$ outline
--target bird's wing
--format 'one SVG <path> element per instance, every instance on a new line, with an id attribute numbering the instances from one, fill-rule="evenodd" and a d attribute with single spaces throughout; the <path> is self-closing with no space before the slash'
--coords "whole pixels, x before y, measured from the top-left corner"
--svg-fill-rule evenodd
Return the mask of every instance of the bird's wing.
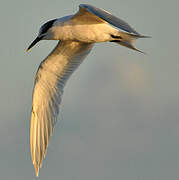
<path id="1" fill-rule="evenodd" d="M 100 23 L 102 23 L 106 22 L 128 33 L 130 33 L 136 35 L 141 35 L 133 29 L 129 24 L 117 17 L 102 9 L 94 7 L 94 6 L 86 4 L 80 4 L 79 9 L 79 11 L 74 15 L 73 19 L 78 19 L 78 21 L 82 21 L 88 23 L 90 22 L 90 20 L 95 22 L 96 21 Z M 91 20 L 90 18 L 91 16 Z"/>
<path id="2" fill-rule="evenodd" d="M 40 65 L 35 78 L 35 82 L 33 94 L 32 107 L 31 120 L 30 141 L 31 155 L 32 161 L 37 175 L 38 177 L 39 168 L 42 164 L 42 160 L 45 156 L 47 147 L 49 142 L 49 139 L 52 134 L 54 126 L 56 122 L 57 116 L 59 112 L 59 106 L 60 104 L 64 86 L 66 81 L 72 73 L 78 66 L 90 51 L 94 45 L 85 43 L 68 41 L 61 42 L 59 42 L 55 49 L 52 52 Z"/>

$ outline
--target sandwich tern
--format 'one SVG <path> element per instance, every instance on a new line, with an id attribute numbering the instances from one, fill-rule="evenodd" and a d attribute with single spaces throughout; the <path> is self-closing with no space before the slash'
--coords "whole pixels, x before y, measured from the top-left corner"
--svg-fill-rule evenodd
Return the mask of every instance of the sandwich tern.
<path id="1" fill-rule="evenodd" d="M 36 38 L 27 49 L 27 51 L 32 48 L 35 44 L 41 40 L 60 40 L 54 49 L 41 63 L 36 74 L 35 78 L 32 103 L 30 136 L 30 147 L 32 160 L 35 170 L 36 176 L 38 176 L 40 167 L 41 167 L 43 158 L 45 158 L 47 147 L 55 125 L 59 111 L 59 107 L 61 100 L 65 83 L 73 72 L 81 63 L 91 50 L 95 43 L 100 42 L 114 42 L 121 45 L 140 52 L 134 45 L 135 39 L 148 37 L 140 34 L 133 29 L 129 24 L 106 11 L 87 4 L 79 4 L 79 10 L 76 14 L 67 16 L 49 21 L 42 25 Z"/>

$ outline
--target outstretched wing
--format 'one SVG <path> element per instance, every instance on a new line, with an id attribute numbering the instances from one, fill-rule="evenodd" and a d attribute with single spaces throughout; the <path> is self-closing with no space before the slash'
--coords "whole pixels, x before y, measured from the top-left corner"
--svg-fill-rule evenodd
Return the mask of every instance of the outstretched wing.
<path id="1" fill-rule="evenodd" d="M 33 94 L 31 121 L 30 140 L 31 156 L 32 160 L 35 170 L 37 177 L 39 172 L 39 168 L 42 164 L 42 160 L 45 156 L 47 147 L 49 142 L 49 139 L 52 134 L 54 126 L 56 122 L 57 116 L 59 112 L 59 107 L 61 100 L 64 85 L 67 80 L 72 73 L 78 66 L 90 51 L 94 44 L 89 44 L 78 42 L 68 42 L 70 41 L 64 42 L 63 41 L 58 43 L 56 47 L 48 57 L 43 61 L 39 67 L 38 71 L 35 78 L 35 82 Z"/>
<path id="2" fill-rule="evenodd" d="M 90 15 L 93 16 L 92 19 L 102 23 L 106 22 L 122 30 L 135 35 L 141 35 L 133 29 L 129 24 L 117 17 L 102 9 L 94 7 L 94 6 L 86 4 L 82 4 L 78 7 L 80 8 L 78 12 L 74 17 L 74 18 L 83 19 L 85 22 L 86 17 L 88 16 L 88 20 L 86 22 L 87 24 L 89 19 L 90 22 Z M 96 18 L 93 17 L 96 16 Z"/>

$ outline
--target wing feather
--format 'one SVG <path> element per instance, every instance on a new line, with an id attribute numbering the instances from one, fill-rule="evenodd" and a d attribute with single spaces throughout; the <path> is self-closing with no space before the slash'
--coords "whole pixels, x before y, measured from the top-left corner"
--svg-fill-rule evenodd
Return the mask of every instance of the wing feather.
<path id="1" fill-rule="evenodd" d="M 91 13 L 91 15 L 95 15 L 97 20 L 102 23 L 107 22 L 112 25 L 122 30 L 132 34 L 139 35 L 141 35 L 133 29 L 130 25 L 123 20 L 117 17 L 102 9 L 94 7 L 94 6 L 86 4 L 80 4 L 79 6 L 79 10 L 77 14 L 76 13 L 76 17 L 78 17 L 78 19 L 83 16 L 83 18 L 80 19 L 82 19 L 87 22 L 84 17 L 88 14 L 88 20 L 89 18 L 89 13 Z M 93 20 L 95 19 L 94 17 Z"/>
<path id="2" fill-rule="evenodd" d="M 59 111 L 59 106 L 61 102 L 61 98 L 63 93 L 63 88 L 67 80 L 72 73 L 79 65 L 86 56 L 89 53 L 93 46 L 93 44 L 89 44 L 77 42 L 65 41 L 67 42 L 59 42 L 55 49 L 53 51 L 40 65 L 36 75 L 34 88 L 33 95 L 32 106 L 31 121 L 30 140 L 31 156 L 32 160 L 35 170 L 37 177 L 39 172 L 39 168 L 41 167 L 42 161 L 45 156 L 47 147 L 49 143 L 50 136 L 52 135 Z"/>

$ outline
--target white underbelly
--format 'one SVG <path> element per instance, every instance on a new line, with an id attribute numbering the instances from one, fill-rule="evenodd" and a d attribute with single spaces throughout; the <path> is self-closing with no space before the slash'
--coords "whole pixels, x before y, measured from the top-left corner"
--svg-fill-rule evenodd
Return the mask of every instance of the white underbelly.
<path id="1" fill-rule="evenodd" d="M 111 34 L 115 34 L 118 30 L 106 23 L 103 23 L 99 24 L 86 24 L 88 25 L 83 24 L 73 25 L 69 25 L 61 26 L 56 33 L 56 39 L 65 40 L 70 40 L 86 42 L 90 43 L 95 42 L 105 42 L 111 40 Z"/>

